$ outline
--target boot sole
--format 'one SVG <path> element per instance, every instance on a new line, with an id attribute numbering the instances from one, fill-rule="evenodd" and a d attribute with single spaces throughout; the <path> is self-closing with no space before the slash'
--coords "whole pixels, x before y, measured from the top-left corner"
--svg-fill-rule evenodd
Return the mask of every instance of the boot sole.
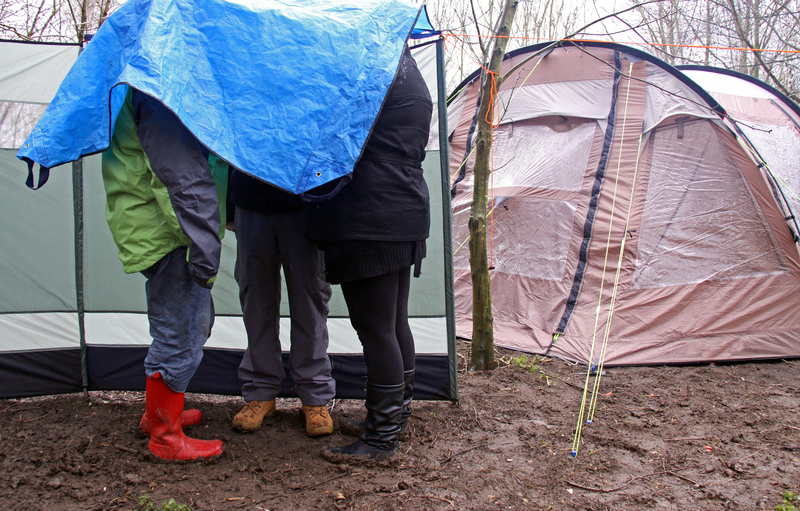
<path id="1" fill-rule="evenodd" d="M 329 435 L 333 433 L 333 426 L 329 426 L 327 427 L 316 428 L 309 430 L 308 428 L 306 431 L 308 436 L 314 437 L 319 436 Z"/>
<path id="2" fill-rule="evenodd" d="M 241 422 L 233 421 L 231 425 L 232 429 L 242 432 L 253 432 L 257 431 L 261 428 L 263 423 L 263 419 L 257 423 L 245 423 Z M 264 418 L 271 417 L 274 415 L 275 411 L 265 414 Z"/>

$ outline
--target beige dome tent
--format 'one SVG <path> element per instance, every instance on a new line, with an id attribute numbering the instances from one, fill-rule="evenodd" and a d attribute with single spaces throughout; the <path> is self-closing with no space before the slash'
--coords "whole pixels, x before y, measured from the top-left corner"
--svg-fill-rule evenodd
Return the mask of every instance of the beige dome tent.
<path id="1" fill-rule="evenodd" d="M 606 364 L 645 364 L 800 357 L 800 257 L 787 183 L 798 183 L 800 163 L 796 157 L 787 162 L 783 180 L 773 178 L 724 120 L 725 109 L 706 91 L 677 70 L 649 54 L 614 43 L 585 43 L 563 45 L 525 63 L 499 90 L 496 111 L 503 115 L 494 133 L 489 232 L 495 343 L 502 346 L 590 364 L 603 357 Z M 472 191 L 473 148 L 479 84 L 477 71 L 451 96 L 448 109 L 451 161 L 457 335 L 471 337 L 471 286 L 468 249 L 465 244 Z M 510 52 L 503 67 L 504 73 L 545 46 L 541 45 Z M 798 138 L 797 126 L 788 122 L 784 135 Z"/>

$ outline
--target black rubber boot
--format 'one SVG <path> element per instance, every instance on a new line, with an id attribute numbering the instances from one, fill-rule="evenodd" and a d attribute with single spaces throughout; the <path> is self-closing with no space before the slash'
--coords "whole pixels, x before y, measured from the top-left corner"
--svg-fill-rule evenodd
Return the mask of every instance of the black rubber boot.
<path id="1" fill-rule="evenodd" d="M 403 407 L 404 383 L 397 385 L 376 385 L 368 382 L 366 400 L 367 416 L 364 422 L 364 429 L 359 439 L 352 444 L 346 446 L 329 448 L 328 452 L 332 455 L 365 456 L 377 460 L 384 460 L 392 456 L 396 450 L 401 430 L 400 424 Z"/>
<path id="2" fill-rule="evenodd" d="M 413 395 L 415 374 L 415 370 L 404 371 L 404 383 L 403 404 L 400 423 L 401 427 L 401 433 L 404 432 L 408 424 L 408 421 L 412 411 L 410 406 L 413 400 Z"/>
<path id="3" fill-rule="evenodd" d="M 413 400 L 413 392 L 414 386 L 415 370 L 404 371 L 404 388 L 402 409 L 400 419 L 400 433 L 402 434 L 407 427 L 409 418 L 412 411 L 410 405 Z M 343 434 L 351 436 L 360 436 L 365 427 L 365 420 L 357 420 L 351 419 L 344 422 L 340 428 Z"/>

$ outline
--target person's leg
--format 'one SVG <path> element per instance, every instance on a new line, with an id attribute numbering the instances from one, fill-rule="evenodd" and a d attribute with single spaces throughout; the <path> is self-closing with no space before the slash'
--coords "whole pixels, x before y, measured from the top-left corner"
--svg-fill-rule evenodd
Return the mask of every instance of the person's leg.
<path id="1" fill-rule="evenodd" d="M 398 280 L 398 290 L 396 324 L 396 334 L 403 361 L 403 378 L 405 384 L 403 398 L 403 410 L 401 416 L 401 430 L 405 431 L 411 412 L 411 404 L 413 397 L 415 374 L 415 358 L 416 354 L 413 336 L 408 319 L 408 303 L 410 290 L 411 268 L 399 271 Z"/>
<path id="2" fill-rule="evenodd" d="M 252 431 L 260 428 L 263 418 L 275 412 L 275 398 L 279 392 L 285 375 L 282 362 L 279 334 L 280 318 L 280 264 L 274 218 L 248 209 L 238 208 L 235 219 L 237 243 L 237 257 L 235 271 L 248 341 L 248 345 L 238 370 L 239 377 L 243 383 L 242 395 L 247 404 L 244 409 L 235 416 L 232 424 L 234 428 L 245 431 Z"/>
<path id="3" fill-rule="evenodd" d="M 168 270 L 166 265 L 176 263 L 176 259 L 168 254 L 154 266 L 141 272 L 148 280 L 148 284 L 146 284 L 146 290 L 149 284 L 151 289 L 157 289 L 154 294 L 156 298 L 161 298 L 163 295 L 159 289 L 166 284 L 165 278 L 163 272 Z M 184 427 L 200 423 L 202 419 L 202 413 L 197 409 L 184 410 L 181 414 L 181 426 Z M 146 409 L 139 422 L 139 426 L 142 431 L 148 434 L 152 432 L 154 422 L 152 416 L 151 418 Z M 163 320 L 159 320 L 159 311 L 164 309 L 162 306 L 154 303 L 153 308 L 153 314 L 148 315 L 153 329 L 153 321 L 156 321 L 156 328 L 158 328 L 158 322 Z M 150 360 L 153 365 L 150 372 L 146 375 L 149 377 L 156 372 L 160 372 L 162 368 L 158 366 L 157 360 L 159 355 L 155 354 L 156 347 L 150 346 L 155 351 Z M 214 320 L 214 316 L 213 299 L 210 299 L 209 329 L 206 339 L 210 334 L 210 330 Z M 158 269 L 160 269 L 162 264 L 165 265 L 159 277 L 150 284 L 150 279 L 156 275 Z M 185 254 L 185 250 L 180 249 L 182 254 Z M 199 316 L 197 321 L 204 321 Z M 148 298 L 148 304 L 152 301 Z M 171 290 L 175 289 L 168 285 Z"/>
<path id="4" fill-rule="evenodd" d="M 396 321 L 398 289 L 398 272 L 341 284 L 342 290 L 347 304 L 351 322 L 362 343 L 367 371 L 366 417 L 363 432 L 356 442 L 347 446 L 328 449 L 326 457 L 336 462 L 336 455 L 368 456 L 375 459 L 384 459 L 393 455 L 399 439 L 404 387 L 402 354 L 396 335 Z"/>
<path id="5" fill-rule="evenodd" d="M 298 396 L 304 404 L 317 406 L 325 404 L 335 396 L 335 382 L 331 376 L 331 364 L 327 351 L 329 342 L 327 326 L 328 305 L 331 295 L 331 285 L 325 280 L 324 267 L 324 256 L 315 243 L 311 242 L 305 237 L 307 218 L 304 211 L 282 214 L 279 238 L 280 256 L 286 282 L 291 322 L 291 340 L 289 368 Z"/>
<path id="6" fill-rule="evenodd" d="M 411 271 L 410 267 L 398 272 L 398 283 L 396 307 L 396 335 L 402 358 L 404 371 L 414 370 L 415 366 L 415 348 L 413 336 L 409 323 L 408 314 L 408 305 L 410 289 Z"/>
<path id="7" fill-rule="evenodd" d="M 408 419 L 411 414 L 410 405 L 413 399 L 413 393 L 415 373 L 415 349 L 413 336 L 408 321 L 408 306 L 411 272 L 411 267 L 397 272 L 397 294 L 395 324 L 395 333 L 403 362 L 403 379 L 404 383 L 403 410 L 401 417 L 401 432 L 406 429 Z M 353 420 L 345 423 L 342 430 L 345 434 L 358 435 L 364 430 L 364 421 Z M 382 360 L 372 363 L 382 365 Z M 392 289 L 385 289 L 384 292 L 392 292 Z"/>
<path id="8" fill-rule="evenodd" d="M 188 460 L 219 455 L 222 451 L 222 442 L 218 440 L 205 441 L 186 437 L 182 430 L 184 399 L 184 393 L 202 358 L 202 348 L 208 337 L 213 320 L 213 308 L 210 291 L 194 282 L 189 276 L 185 247 L 173 251 L 160 260 L 155 267 L 142 272 L 147 279 L 146 291 L 150 332 L 153 339 L 144 362 L 147 377 L 146 406 L 147 426 L 151 436 L 148 448 L 159 457 L 165 459 Z"/>
<path id="9" fill-rule="evenodd" d="M 160 260 L 156 269 L 151 272 L 142 272 L 148 279 L 146 283 L 147 310 L 152 340 L 144 364 L 147 376 L 151 377 L 158 372 L 169 387 L 176 392 L 184 392 L 202 359 L 203 353 L 202 349 L 210 333 L 213 311 L 211 290 L 196 283 L 189 277 L 185 246 L 173 251 Z"/>
<path id="10" fill-rule="evenodd" d="M 335 395 L 335 381 L 331 375 L 331 364 L 327 351 L 329 341 L 327 327 L 328 303 L 331 296 L 331 288 L 324 275 L 324 256 L 315 243 L 306 239 L 307 217 L 305 210 L 276 215 L 276 226 L 281 263 L 286 282 L 291 321 L 289 367 L 295 390 L 302 401 L 308 435 L 315 436 L 333 433 L 333 423 L 328 413 L 327 404 Z"/>
<path id="11" fill-rule="evenodd" d="M 368 381 L 376 384 L 393 385 L 403 381 L 403 357 L 397 337 L 397 322 L 398 273 L 392 273 L 345 283 L 341 287 L 348 309 L 350 320 L 363 346 Z"/>

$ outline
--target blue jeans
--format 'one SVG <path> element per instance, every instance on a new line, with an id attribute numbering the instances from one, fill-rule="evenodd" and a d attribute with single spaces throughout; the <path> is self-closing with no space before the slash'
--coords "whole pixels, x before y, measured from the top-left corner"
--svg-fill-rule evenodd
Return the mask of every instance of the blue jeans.
<path id="1" fill-rule="evenodd" d="M 186 259 L 187 247 L 182 247 L 172 251 L 150 268 L 141 272 L 147 279 L 146 286 L 147 310 L 152 340 L 144 364 L 147 376 L 152 377 L 157 371 L 173 391 L 183 393 L 202 360 L 204 345 L 210 334 L 214 319 L 214 309 L 210 289 L 202 287 L 190 278 Z"/>

